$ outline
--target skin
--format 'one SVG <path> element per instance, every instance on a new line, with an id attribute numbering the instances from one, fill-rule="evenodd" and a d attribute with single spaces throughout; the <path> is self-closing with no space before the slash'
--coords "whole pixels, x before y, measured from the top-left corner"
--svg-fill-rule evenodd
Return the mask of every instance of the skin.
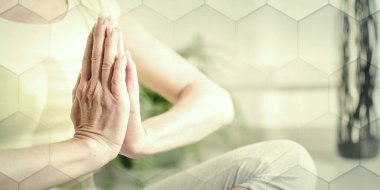
<path id="1" fill-rule="evenodd" d="M 43 175 L 33 175 L 36 179 L 30 182 L 21 183 L 19 189 L 47 189 L 61 184 L 88 173 L 95 171 L 113 159 L 118 155 L 123 143 L 125 137 L 124 132 L 126 131 L 130 108 L 128 87 L 125 85 L 125 81 L 137 74 L 131 72 L 134 65 L 129 54 L 126 55 L 122 43 L 117 43 L 121 37 L 121 33 L 117 28 L 113 29 L 108 26 L 109 21 L 105 18 L 99 18 L 88 38 L 82 69 L 76 85 L 73 92 L 72 120 L 75 127 L 75 134 L 72 139 L 62 142 L 35 147 L 12 150 L 0 150 L 0 168 L 12 177 L 27 174 L 33 174 L 37 167 L 43 165 L 47 150 L 50 154 L 50 164 L 61 171 L 47 169 L 42 171 Z M 0 186 L 5 186 L 9 181 L 1 181 L 0 177 Z M 61 172 L 66 173 L 70 178 L 61 174 Z M 126 71 L 131 76 L 126 76 Z"/>
<path id="2" fill-rule="evenodd" d="M 203 75 L 194 67 L 181 57 L 144 31 L 133 19 L 127 17 L 120 21 L 120 29 L 109 27 L 109 18 L 100 17 L 89 36 L 83 61 L 81 73 L 73 92 L 72 120 L 75 127 L 75 134 L 72 139 L 62 142 L 49 145 L 13 150 L 0 150 L 0 167 L 15 176 L 32 173 L 39 166 L 43 165 L 43 154 L 50 150 L 50 164 L 64 172 L 72 178 L 63 177 L 58 171 L 48 170 L 42 176 L 34 175 L 43 179 L 38 183 L 26 184 L 24 188 L 41 189 L 53 187 L 97 170 L 120 154 L 133 158 L 139 158 L 170 150 L 193 143 L 205 137 L 233 119 L 233 108 L 231 99 L 228 93 Z M 160 115 L 141 121 L 138 83 L 140 82 L 155 91 L 173 103 L 173 107 L 168 111 Z M 8 183 L 0 180 L 0 185 Z M 76 154 L 67 154 L 74 151 Z"/>
<path id="3" fill-rule="evenodd" d="M 148 34 L 131 18 L 123 17 L 124 20 L 120 21 L 120 27 L 123 31 L 124 41 L 125 47 L 130 50 L 136 63 L 138 78 L 132 80 L 138 80 L 144 85 L 157 92 L 171 102 L 173 106 L 170 110 L 160 115 L 141 121 L 138 93 L 131 95 L 131 115 L 129 121 L 125 139 L 121 153 L 128 157 L 138 158 L 166 151 L 196 142 L 205 137 L 233 119 L 233 108 L 231 99 L 228 93 L 210 80 L 202 74 L 193 66 L 173 51 Z M 132 86 L 127 81 L 127 86 Z"/>

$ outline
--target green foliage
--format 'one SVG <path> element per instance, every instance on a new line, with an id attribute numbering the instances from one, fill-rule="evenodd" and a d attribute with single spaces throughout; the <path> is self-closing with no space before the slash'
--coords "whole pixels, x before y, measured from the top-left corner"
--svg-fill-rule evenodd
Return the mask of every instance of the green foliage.
<path id="1" fill-rule="evenodd" d="M 141 116 L 143 120 L 147 119 L 151 117 L 162 113 L 170 109 L 171 105 L 172 104 L 155 92 L 149 89 L 142 85 L 140 85 L 140 102 Z"/>

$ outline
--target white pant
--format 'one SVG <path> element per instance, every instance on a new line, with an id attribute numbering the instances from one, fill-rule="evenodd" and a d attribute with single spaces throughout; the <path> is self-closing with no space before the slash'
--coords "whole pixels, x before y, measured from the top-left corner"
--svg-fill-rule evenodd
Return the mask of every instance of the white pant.
<path id="1" fill-rule="evenodd" d="M 167 178 L 144 189 L 147 190 L 229 190 L 235 187 L 244 187 L 251 190 L 260 190 L 264 189 L 273 190 L 311 190 L 315 188 L 316 180 L 316 168 L 311 158 L 306 150 L 301 146 L 294 142 L 286 140 L 273 140 L 254 144 L 239 148 L 207 161 L 201 164 Z M 302 162 L 302 167 L 298 164 Z"/>

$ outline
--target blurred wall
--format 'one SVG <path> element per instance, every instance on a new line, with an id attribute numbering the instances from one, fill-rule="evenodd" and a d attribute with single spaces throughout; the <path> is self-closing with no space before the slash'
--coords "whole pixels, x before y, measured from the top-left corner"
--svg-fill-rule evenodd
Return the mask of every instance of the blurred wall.
<path id="1" fill-rule="evenodd" d="M 329 185 L 333 189 L 360 189 L 367 184 L 378 184 L 380 172 L 380 157 L 369 160 L 349 160 L 339 157 L 336 152 L 335 134 L 338 116 L 337 87 L 340 78 L 342 65 L 341 54 L 342 27 L 341 18 L 343 14 L 349 14 L 351 23 L 357 23 L 353 10 L 343 11 L 341 1 L 337 0 L 143 0 L 115 0 L 120 4 L 121 16 L 132 15 L 151 33 L 167 45 L 180 52 L 189 52 L 193 55 L 189 60 L 202 70 L 212 79 L 230 91 L 242 116 L 249 133 L 243 134 L 232 130 L 232 135 L 239 145 L 268 139 L 285 138 L 297 141 L 308 149 L 317 165 L 320 179 L 318 189 L 327 189 Z M 48 93 L 40 90 L 38 84 L 50 82 L 50 85 L 67 79 L 55 77 L 55 81 L 48 80 L 42 76 L 36 76 L 34 69 L 43 72 L 44 66 L 39 66 L 21 75 L 25 71 L 29 69 L 30 65 L 14 65 L 2 61 L 0 69 L 0 89 L 6 89 L 0 97 L 0 126 L 19 126 L 11 131 L 22 131 L 26 133 L 43 128 L 57 121 L 64 125 L 70 125 L 69 110 L 56 106 L 49 107 L 45 113 L 55 110 L 62 112 L 62 118 L 51 118 L 48 113 L 45 119 L 36 118 L 41 124 L 36 123 L 24 115 L 16 112 L 20 110 L 31 118 L 35 116 L 34 107 L 43 107 Z M 65 28 L 36 28 L 30 26 L 28 33 L 42 34 L 36 39 L 25 39 L 26 44 L 41 40 L 41 48 L 35 48 L 33 53 L 39 57 L 48 57 L 49 52 L 39 50 L 47 50 L 51 45 L 48 38 L 49 32 L 56 33 L 62 32 Z M 77 62 L 69 62 L 61 68 L 49 67 L 49 74 L 56 70 L 64 70 L 64 74 L 71 75 L 79 69 Z M 203 148 L 211 155 L 225 151 L 220 144 L 224 139 L 214 141 Z M 354 39 L 349 39 L 352 45 L 350 62 L 354 64 L 357 59 Z M 72 80 L 58 87 L 71 89 L 76 77 Z M 39 91 L 35 99 L 28 99 L 28 91 Z M 50 103 L 56 105 L 69 105 L 70 101 L 64 100 Z M 70 53 L 81 55 L 84 44 Z M 376 89 L 375 108 L 379 107 L 379 93 Z M 373 8 L 372 14 L 380 19 L 379 9 Z M 69 33 L 78 38 L 85 39 L 86 34 Z M 76 19 L 77 15 L 75 7 L 69 18 Z M 24 85 L 27 92 L 18 92 L 19 85 Z M 2 34 L 12 33 L 5 27 L 1 27 Z M 0 37 L 3 43 L 8 43 L 6 34 Z M 54 45 L 52 53 L 59 55 L 59 46 L 56 50 Z M 45 60 L 42 65 L 51 65 L 52 60 Z M 26 31 L 19 31 L 13 36 L 20 36 Z M 30 125 L 28 132 L 23 129 L 24 125 Z M 45 134 L 41 139 L 50 139 L 49 135 Z M 0 141 L 7 136 L 0 134 Z M 13 147 L 25 146 L 15 143 Z M 41 61 L 29 60 L 35 64 Z M 3 53 L 4 57 L 11 54 Z M 28 138 L 21 135 L 20 138 Z"/>

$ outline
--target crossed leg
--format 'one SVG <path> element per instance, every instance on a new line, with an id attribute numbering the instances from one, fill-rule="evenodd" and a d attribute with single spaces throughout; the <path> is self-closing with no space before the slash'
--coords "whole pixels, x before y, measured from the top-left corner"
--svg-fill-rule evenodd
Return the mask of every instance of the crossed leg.
<path id="1" fill-rule="evenodd" d="M 315 172 L 316 173 L 315 166 L 307 151 L 301 146 L 294 142 L 286 140 L 276 140 L 257 143 L 239 148 L 207 161 L 201 164 L 167 178 L 144 189 L 147 190 L 171 189 L 192 190 L 258 190 L 264 189 L 271 190 L 313 190 L 316 182 Z M 302 161 L 302 168 L 298 166 L 300 161 Z"/>

